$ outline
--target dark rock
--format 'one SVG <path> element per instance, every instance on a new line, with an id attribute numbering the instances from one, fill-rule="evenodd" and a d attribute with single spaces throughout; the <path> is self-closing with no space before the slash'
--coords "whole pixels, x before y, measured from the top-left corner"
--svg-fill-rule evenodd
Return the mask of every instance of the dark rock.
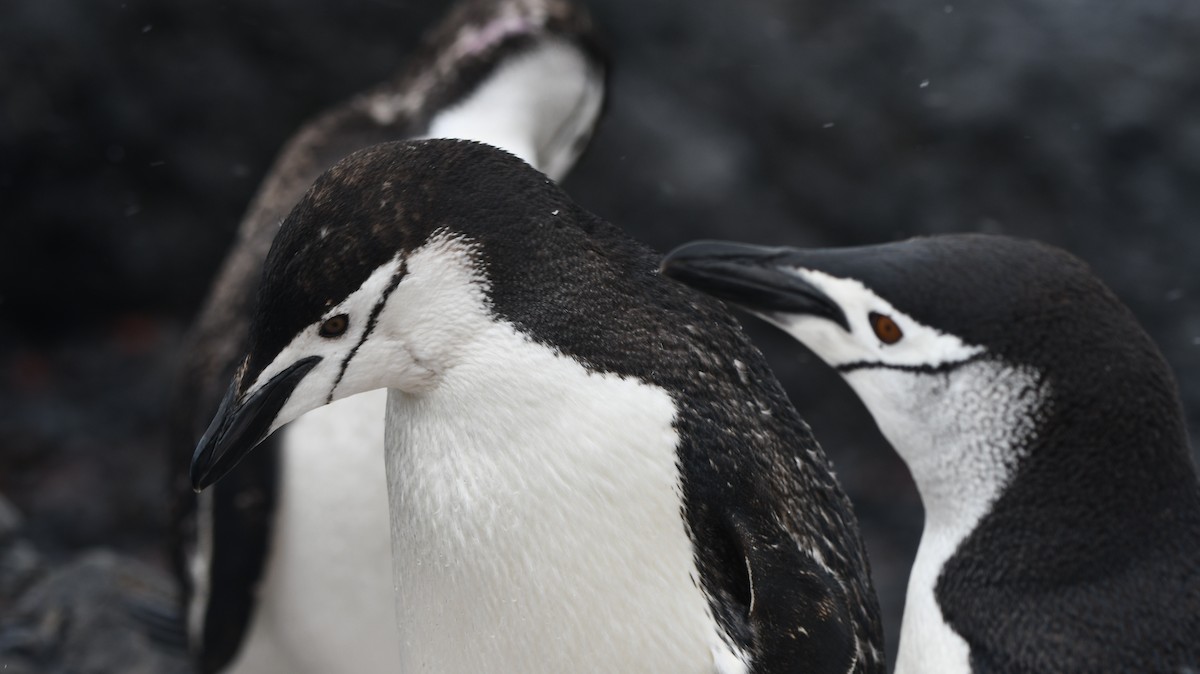
<path id="1" fill-rule="evenodd" d="M 10 606 L 22 590 L 33 582 L 42 570 L 43 561 L 32 544 L 22 539 L 15 539 L 8 541 L 0 541 L 0 606 Z"/>
<path id="2" fill-rule="evenodd" d="M 47 573 L 13 603 L 13 610 L 0 618 L 0 671 L 75 674 L 181 674 L 192 671 L 182 640 L 182 623 L 178 619 L 178 598 L 174 585 L 162 571 L 108 551 L 95 551 Z"/>
<path id="3" fill-rule="evenodd" d="M 0 493 L 0 544 L 5 542 L 19 533 L 23 525 L 23 519 L 16 507 Z"/>
<path id="4" fill-rule="evenodd" d="M 20 591 L 34 581 L 42 564 L 40 557 L 30 542 L 19 537 L 23 526 L 23 517 L 13 504 L 0 493 L 0 607 L 11 606 Z M 0 611 L 0 619 L 4 615 Z"/>

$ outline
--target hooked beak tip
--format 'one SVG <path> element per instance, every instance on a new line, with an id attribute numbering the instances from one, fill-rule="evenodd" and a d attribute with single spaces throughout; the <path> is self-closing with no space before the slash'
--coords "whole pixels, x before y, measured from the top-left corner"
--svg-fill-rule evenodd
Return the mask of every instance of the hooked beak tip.
<path id="1" fill-rule="evenodd" d="M 193 491 L 198 494 L 212 484 L 206 479 L 211 471 L 207 470 L 202 472 L 196 470 L 197 464 L 193 463 L 192 469 L 190 472 L 190 477 Z"/>

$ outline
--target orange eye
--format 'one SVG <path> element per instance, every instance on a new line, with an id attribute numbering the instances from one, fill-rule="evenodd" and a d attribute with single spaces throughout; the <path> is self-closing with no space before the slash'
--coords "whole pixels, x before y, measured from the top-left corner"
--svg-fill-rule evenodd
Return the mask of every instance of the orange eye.
<path id="1" fill-rule="evenodd" d="M 893 344 L 899 341 L 903 336 L 903 332 L 893 319 L 886 315 L 874 312 L 870 312 L 868 318 L 873 330 L 878 338 L 885 344 Z"/>
<path id="2" fill-rule="evenodd" d="M 330 318 L 323 322 L 319 328 L 319 336 L 327 338 L 332 338 L 340 336 L 345 333 L 348 327 L 348 316 L 345 314 L 340 314 Z"/>

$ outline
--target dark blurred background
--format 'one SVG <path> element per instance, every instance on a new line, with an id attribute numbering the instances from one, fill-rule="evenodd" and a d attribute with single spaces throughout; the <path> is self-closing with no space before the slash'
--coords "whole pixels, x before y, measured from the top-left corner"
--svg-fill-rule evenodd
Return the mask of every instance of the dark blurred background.
<path id="1" fill-rule="evenodd" d="M 614 60 L 607 118 L 566 187 L 582 204 L 662 250 L 701 236 L 793 245 L 850 245 L 938 232 L 981 231 L 1037 238 L 1066 248 L 1088 261 L 1140 318 L 1177 373 L 1193 439 L 1200 426 L 1200 4 L 1180 0 L 1117 3 L 1077 0 L 859 0 L 848 2 L 801 0 L 596 0 L 591 3 Z M 167 448 L 163 425 L 183 336 L 256 185 L 281 144 L 303 120 L 396 71 L 421 31 L 445 10 L 444 2 L 272 0 L 152 2 L 148 0 L 16 0 L 0 4 L 0 491 L 17 510 L 0 516 L 0 543 L 19 532 L 24 557 L 0 553 L 0 610 L 51 568 L 99 546 L 163 568 L 167 512 L 165 472 Z M 921 509 L 910 479 L 847 387 L 792 341 L 746 320 L 828 452 L 862 520 L 894 654 L 907 573 L 921 528 Z"/>

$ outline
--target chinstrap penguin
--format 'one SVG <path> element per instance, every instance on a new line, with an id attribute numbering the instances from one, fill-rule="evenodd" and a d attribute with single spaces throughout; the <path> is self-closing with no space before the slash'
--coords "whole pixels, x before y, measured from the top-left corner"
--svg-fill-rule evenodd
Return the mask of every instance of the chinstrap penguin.
<path id="1" fill-rule="evenodd" d="M 883 672 L 878 609 L 854 515 L 823 454 L 761 357 L 720 304 L 657 275 L 658 256 L 575 204 L 543 175 L 515 157 L 478 143 L 432 140 L 385 144 L 353 154 L 322 176 L 286 219 L 268 257 L 246 356 L 194 457 L 191 476 L 197 489 L 214 483 L 276 428 L 329 402 L 367 390 L 388 388 L 386 457 L 403 672 Z"/>
<path id="2" fill-rule="evenodd" d="M 387 140 L 434 136 L 478 139 L 514 152 L 555 179 L 562 177 L 582 151 L 600 114 L 606 69 L 586 10 L 565 0 L 472 0 L 458 4 L 425 40 L 398 77 L 322 115 L 299 131 L 283 150 L 243 220 L 237 240 L 194 327 L 175 408 L 174 444 L 187 449 L 178 462 L 178 564 L 188 597 L 186 617 L 191 644 L 203 672 L 396 672 L 400 662 L 392 588 L 391 548 L 383 457 L 384 391 L 371 392 L 330 405 L 293 424 L 215 488 L 197 498 L 186 475 L 191 452 L 216 408 L 243 349 L 263 263 L 280 222 L 322 171 L 356 149 Z"/>
<path id="3" fill-rule="evenodd" d="M 911 471 L 927 512 L 924 532 L 910 578 L 896 672 L 1190 672 L 1200 670 L 1200 494 L 1175 382 L 1162 356 L 1130 312 L 1081 261 L 1060 250 L 1035 242 L 985 235 L 947 235 L 858 248 L 802 250 L 705 241 L 682 246 L 665 258 L 661 269 L 668 276 L 740 306 L 787 331 L 844 376 Z"/>

